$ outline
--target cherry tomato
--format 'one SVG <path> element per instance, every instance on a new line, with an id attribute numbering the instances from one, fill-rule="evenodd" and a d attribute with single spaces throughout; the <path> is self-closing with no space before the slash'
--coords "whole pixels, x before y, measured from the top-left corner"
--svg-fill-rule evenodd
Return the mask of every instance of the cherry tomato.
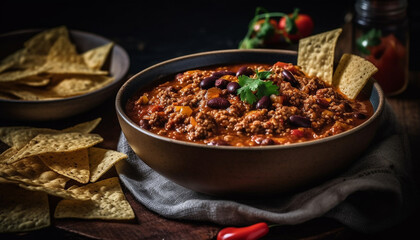
<path id="1" fill-rule="evenodd" d="M 265 44 L 274 44 L 279 42 L 281 38 L 281 35 L 278 29 L 278 24 L 276 20 L 274 19 L 270 19 L 269 21 L 270 25 L 264 26 L 266 19 L 260 19 L 254 24 L 253 28 L 254 34 L 258 36 L 263 39 Z"/>
<path id="2" fill-rule="evenodd" d="M 284 17 L 280 19 L 278 28 L 283 31 L 283 33 L 284 37 L 291 40 L 292 41 L 297 41 L 302 38 L 304 38 L 312 34 L 314 27 L 314 23 L 312 19 L 309 15 L 305 14 L 298 14 L 296 18 L 295 17 L 294 22 L 296 26 L 296 31 L 295 33 L 291 33 L 286 31 L 287 27 L 287 19 L 288 18 Z M 292 18 L 292 14 L 288 17 Z"/>

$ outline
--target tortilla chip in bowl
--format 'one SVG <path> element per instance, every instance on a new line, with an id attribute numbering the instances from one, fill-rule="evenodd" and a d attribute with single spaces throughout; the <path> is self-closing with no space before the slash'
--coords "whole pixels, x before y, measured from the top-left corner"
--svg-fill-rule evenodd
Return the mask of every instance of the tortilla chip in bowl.
<path id="1" fill-rule="evenodd" d="M 43 30 L 23 30 L 0 35 L 0 118 L 4 120 L 31 121 L 44 121 L 60 119 L 76 115 L 87 111 L 100 104 L 114 94 L 125 79 L 130 62 L 127 52 L 120 46 L 109 39 L 95 34 L 76 30 L 69 30 L 64 26 Z"/>

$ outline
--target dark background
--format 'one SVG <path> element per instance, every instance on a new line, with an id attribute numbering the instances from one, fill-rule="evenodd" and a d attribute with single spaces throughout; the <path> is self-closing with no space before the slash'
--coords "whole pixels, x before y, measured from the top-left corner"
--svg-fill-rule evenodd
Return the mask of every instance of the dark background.
<path id="1" fill-rule="evenodd" d="M 241 40 L 246 34 L 249 22 L 254 15 L 256 6 L 265 7 L 268 11 L 290 13 L 296 7 L 313 18 L 315 25 L 314 34 L 340 27 L 345 24 L 345 16 L 354 10 L 354 0 L 328 0 L 312 1 L 306 0 L 276 1 L 183 1 L 85 1 L 0 1 L 0 34 L 26 29 L 44 29 L 64 25 L 71 29 L 81 30 L 104 36 L 122 46 L 129 54 L 131 61 L 129 75 L 134 74 L 156 63 L 183 55 L 205 51 L 237 48 Z M 410 69 L 416 71 L 420 70 L 419 58 L 420 54 L 419 44 L 420 40 L 420 14 L 419 1 L 409 0 L 408 12 L 410 28 Z M 398 237 L 406 228 L 418 234 L 417 227 L 399 226 L 396 232 Z M 416 214 L 410 219 L 409 223 L 413 224 Z M 97 111 L 105 111 L 108 109 L 101 108 Z M 297 232 L 301 232 L 302 228 L 298 228 Z M 113 120 L 112 124 L 119 124 Z M 104 139 L 111 139 L 107 135 Z M 112 106 L 112 103 L 105 106 Z M 381 235 L 386 236 L 386 232 Z"/>
<path id="2" fill-rule="evenodd" d="M 135 73 L 155 63 L 182 55 L 204 51 L 237 48 L 240 41 L 246 34 L 249 22 L 254 15 L 256 6 L 261 6 L 272 12 L 278 12 L 291 13 L 295 7 L 308 14 L 314 19 L 315 25 L 314 34 L 339 27 L 345 23 L 345 14 L 354 10 L 354 0 L 333 1 L 329 0 L 310 1 L 306 0 L 282 1 L 205 1 L 53 1 L 0 1 L 0 34 L 23 29 L 42 28 L 50 28 L 65 24 L 68 28 L 91 32 L 104 36 L 116 42 L 126 49 L 130 56 L 131 60 L 130 74 Z M 418 1 L 409 0 L 408 14 L 410 19 L 411 39 L 411 54 L 410 69 L 419 70 L 418 57 L 420 53 L 418 45 L 419 37 L 414 34 L 420 32 L 420 13 Z"/>

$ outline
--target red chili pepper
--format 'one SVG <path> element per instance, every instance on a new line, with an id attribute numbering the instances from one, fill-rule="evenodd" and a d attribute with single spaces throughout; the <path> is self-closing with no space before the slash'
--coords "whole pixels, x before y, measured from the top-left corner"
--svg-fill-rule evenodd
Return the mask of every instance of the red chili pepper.
<path id="1" fill-rule="evenodd" d="M 260 222 L 250 226 L 238 228 L 234 227 L 228 227 L 221 230 L 219 232 L 217 236 L 217 240 L 255 240 L 260 238 L 264 236 L 269 232 L 269 228 L 267 224 L 263 222 Z"/>

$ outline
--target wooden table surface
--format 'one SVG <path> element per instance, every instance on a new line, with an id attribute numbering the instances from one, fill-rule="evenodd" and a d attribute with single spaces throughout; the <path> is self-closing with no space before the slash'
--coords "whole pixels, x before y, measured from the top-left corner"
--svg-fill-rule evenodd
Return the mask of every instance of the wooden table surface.
<path id="1" fill-rule="evenodd" d="M 58 13 L 50 18 L 57 18 L 56 22 L 51 22 L 35 19 L 36 14 L 30 13 L 31 5 L 22 14 L 26 14 L 34 19 L 33 24 L 30 22 L 23 24 L 17 20 L 16 27 L 2 25 L 1 31 L 19 30 L 15 28 L 50 27 L 62 24 L 84 30 L 83 25 L 88 30 L 110 37 L 125 48 L 129 53 L 131 58 L 130 75 L 157 62 L 177 56 L 201 51 L 228 48 L 236 48 L 238 40 L 244 33 L 244 28 L 237 32 L 232 32 L 231 28 L 225 29 L 211 29 L 201 27 L 195 22 L 190 23 L 198 32 L 187 36 L 178 36 L 159 33 L 153 37 L 151 36 L 144 37 L 134 29 L 128 35 L 124 30 L 112 25 L 112 20 L 108 20 L 107 25 L 93 26 L 96 24 L 83 19 L 83 10 L 80 14 L 82 19 L 76 22 L 67 19 L 69 12 L 62 13 L 65 17 L 60 18 Z M 84 220 L 54 220 L 51 227 L 33 232 L 16 234 L 0 234 L 0 239 L 128 239 L 183 239 L 187 240 L 208 239 L 214 239 L 220 229 L 224 227 L 205 222 L 192 222 L 166 219 L 147 209 L 142 205 L 135 201 L 129 192 L 125 191 L 126 195 L 136 214 L 136 220 L 126 222 L 114 221 Z M 412 236 L 419 236 L 416 222 L 420 212 L 417 208 L 410 216 L 398 225 L 384 231 L 370 235 L 356 232 L 341 224 L 330 219 L 318 218 L 302 224 L 291 226 L 274 227 L 264 239 L 390 239 L 407 239 Z M 395 97 L 387 98 L 409 137 L 416 181 L 420 186 L 420 163 L 420 73 L 418 68 L 414 68 L 410 73 L 410 84 L 405 92 Z M 102 147 L 116 149 L 119 136 L 121 132 L 116 116 L 114 106 L 114 98 L 110 98 L 98 107 L 86 113 L 63 120 L 51 122 L 29 123 L 34 126 L 54 128 L 59 129 L 98 117 L 103 119 L 95 131 L 105 138 Z M 189 38 L 210 34 L 217 30 L 224 36 L 216 37 L 210 37 L 199 44 Z M 336 26 L 330 21 L 324 20 L 323 28 L 315 28 L 316 32 Z M 134 22 L 137 16 L 140 21 L 144 20 L 140 14 L 128 17 L 132 21 L 127 23 L 136 26 L 141 23 Z M 236 20 L 235 24 L 246 24 L 252 15 L 248 14 L 240 20 Z M 129 5 L 119 11 L 127 11 L 127 15 L 134 14 Z M 2 20 L 16 13 L 16 9 L 10 13 L 3 12 Z M 0 126 L 21 124 L 14 122 L 0 122 Z M 50 197 L 51 206 L 55 205 L 58 199 Z M 342 11 L 330 17 L 342 17 L 345 9 Z M 301 8 L 310 12 L 310 6 L 305 6 L 303 1 Z M 200 16 L 193 14 L 193 20 L 201 17 L 208 18 L 209 15 Z M 164 37 L 173 38 L 175 42 L 166 42 Z M 344 51 L 349 46 L 344 43 L 340 49 Z M 77 8 L 73 6 L 68 6 L 68 12 Z M 144 29 L 150 30 L 154 28 L 150 25 Z M 40 13 L 48 13 L 38 7 Z M 235 40 L 231 40 L 228 34 L 232 34 Z M 5 146 L 0 145 L 0 151 L 4 150 Z M 115 169 L 109 175 L 116 175 Z M 159 20 L 157 26 L 164 24 Z M 254 5 L 246 9 L 254 9 Z M 341 26 L 341 18 L 337 25 Z M 106 13 L 112 10 L 106 8 Z M 125 16 L 120 13 L 119 18 Z M 10 6 L 16 8 L 17 4 Z M 148 46 L 154 47 L 152 51 Z M 181 21 L 185 24 L 189 21 Z M 219 18 L 223 18 L 223 13 Z"/>
<path id="2" fill-rule="evenodd" d="M 41 237 L 47 237 L 63 239 L 163 239 L 182 239 L 186 240 L 207 239 L 214 239 L 218 232 L 223 226 L 202 222 L 191 222 L 166 219 L 149 210 L 135 200 L 129 192 L 125 191 L 126 195 L 136 214 L 136 220 L 126 222 L 110 221 L 59 219 L 53 220 L 52 227 L 24 234 L 6 234 L 3 239 L 41 239 Z M 368 235 L 356 232 L 330 219 L 323 218 L 315 219 L 303 224 L 273 228 L 264 239 L 376 239 L 392 237 L 400 239 L 418 234 L 417 227 L 418 208 L 409 217 L 396 226 L 378 233 Z M 420 72 L 411 72 L 411 86 L 402 94 L 397 97 L 387 98 L 398 118 L 408 133 L 414 166 L 413 170 L 415 174 L 417 183 L 420 183 L 419 179 L 420 139 L 420 98 L 418 93 L 420 89 Z M 116 149 L 120 131 L 113 106 L 114 102 L 110 99 L 91 112 L 53 124 L 58 129 L 69 126 L 76 122 L 88 120 L 101 116 L 103 120 L 95 131 L 104 137 L 104 142 L 100 145 L 107 148 Z M 52 208 L 56 204 L 57 199 L 50 197 Z M 37 126 L 46 126 L 51 127 L 51 123 L 38 123 Z M 110 171 L 109 176 L 116 175 L 116 171 Z M 10 123 L 3 123 L 3 125 L 10 125 Z"/>

